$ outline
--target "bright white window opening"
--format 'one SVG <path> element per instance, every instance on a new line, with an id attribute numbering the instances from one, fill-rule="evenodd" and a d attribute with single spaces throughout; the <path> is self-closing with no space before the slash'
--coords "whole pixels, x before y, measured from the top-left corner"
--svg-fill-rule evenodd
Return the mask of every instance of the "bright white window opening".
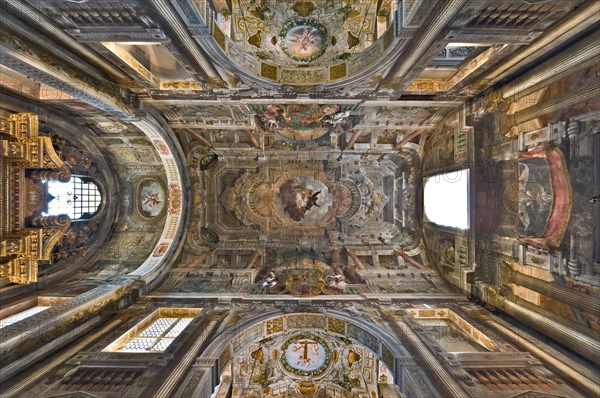
<path id="1" fill-rule="evenodd" d="M 70 181 L 65 183 L 54 181 L 48 181 L 48 194 L 51 195 L 48 205 L 48 212 L 43 215 L 54 215 L 67 214 L 73 220 L 84 218 L 89 218 L 97 211 L 100 206 L 102 198 L 97 186 L 92 181 L 73 176 Z"/>
<path id="2" fill-rule="evenodd" d="M 148 351 L 155 352 L 163 352 L 172 342 L 189 324 L 194 318 L 159 318 L 138 334 L 119 349 L 116 351 L 127 352 L 144 352 Z"/>
<path id="3" fill-rule="evenodd" d="M 30 317 L 49 308 L 49 305 L 38 305 L 33 307 L 32 307 L 18 313 L 12 315 L 0 320 L 0 329 Z"/>
<path id="4" fill-rule="evenodd" d="M 425 220 L 441 226 L 462 229 L 469 229 L 469 169 L 464 169 L 430 177 L 424 179 L 424 206 Z"/>
<path id="5" fill-rule="evenodd" d="M 161 308 L 153 313 L 108 346 L 102 351 L 121 352 L 162 352 L 166 350 L 176 338 L 192 321 L 202 309 L 179 309 Z"/>

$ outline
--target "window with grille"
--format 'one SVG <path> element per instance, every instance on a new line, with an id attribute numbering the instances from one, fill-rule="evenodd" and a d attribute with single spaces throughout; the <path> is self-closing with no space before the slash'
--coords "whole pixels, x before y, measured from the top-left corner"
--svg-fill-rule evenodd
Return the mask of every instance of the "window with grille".
<path id="1" fill-rule="evenodd" d="M 161 308 L 142 321 L 104 349 L 104 351 L 125 352 L 164 352 L 183 330 L 192 322 L 194 318 L 200 311 L 200 309 L 181 309 Z"/>
<path id="2" fill-rule="evenodd" d="M 0 310 L 0 329 L 19 322 L 48 309 L 52 306 L 67 300 L 70 298 L 68 297 L 55 297 L 37 296 L 14 304 L 1 309 Z"/>
<path id="3" fill-rule="evenodd" d="M 91 218 L 98 210 L 102 201 L 102 197 L 97 185 L 88 178 L 73 176 L 70 181 L 65 183 L 54 181 L 48 181 L 48 192 L 49 196 L 48 211 L 45 215 L 52 215 L 67 214 L 73 220 Z"/>
<path id="4" fill-rule="evenodd" d="M 0 329 L 25 319 L 45 310 L 51 307 L 47 305 L 38 305 L 33 307 L 32 307 L 20 312 L 9 316 L 5 318 L 0 320 Z"/>

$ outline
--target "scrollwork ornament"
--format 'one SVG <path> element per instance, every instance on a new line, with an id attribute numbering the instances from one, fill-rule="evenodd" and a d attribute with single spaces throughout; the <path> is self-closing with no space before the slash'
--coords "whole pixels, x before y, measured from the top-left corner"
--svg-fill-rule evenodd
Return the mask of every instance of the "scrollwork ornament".
<path id="1" fill-rule="evenodd" d="M 506 261 L 502 261 L 502 262 L 499 268 L 499 278 L 501 283 L 507 283 L 505 284 L 515 283 L 516 273 L 510 266 Z"/>
<path id="2" fill-rule="evenodd" d="M 488 112 L 492 112 L 497 109 L 498 109 L 498 103 L 503 100 L 502 93 L 499 91 L 493 91 L 491 90 L 484 94 L 485 111 Z"/>
<path id="3" fill-rule="evenodd" d="M 207 79 L 204 83 L 205 90 L 223 89 L 227 89 L 228 87 L 227 83 L 225 81 L 218 77 L 214 77 L 214 78 Z"/>
<path id="4" fill-rule="evenodd" d="M 518 132 L 516 128 L 516 119 L 514 114 L 512 115 L 504 114 L 500 114 L 499 121 L 500 127 L 500 131 L 504 133 L 506 137 L 511 138 L 516 136 Z"/>

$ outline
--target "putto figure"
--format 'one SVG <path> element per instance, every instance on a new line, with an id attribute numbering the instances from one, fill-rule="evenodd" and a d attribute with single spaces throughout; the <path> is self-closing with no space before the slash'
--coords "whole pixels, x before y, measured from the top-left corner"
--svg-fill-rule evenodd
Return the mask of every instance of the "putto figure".
<path id="1" fill-rule="evenodd" d="M 160 196 L 158 192 L 148 192 L 143 203 L 149 207 L 153 207 L 161 203 Z"/>

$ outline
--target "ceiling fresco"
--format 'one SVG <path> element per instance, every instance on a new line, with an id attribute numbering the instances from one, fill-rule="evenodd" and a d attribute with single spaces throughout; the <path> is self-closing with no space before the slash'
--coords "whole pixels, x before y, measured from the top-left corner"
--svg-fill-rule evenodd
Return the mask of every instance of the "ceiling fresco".
<path id="1" fill-rule="evenodd" d="M 420 163 L 417 143 L 422 132 L 428 131 L 454 106 L 451 101 L 437 103 L 433 106 L 421 107 L 408 104 L 346 104 L 305 101 L 295 103 L 253 102 L 246 104 L 192 103 L 180 101 L 153 100 L 152 104 L 165 115 L 171 128 L 176 132 L 186 153 L 188 172 L 191 177 L 190 197 L 192 202 L 190 228 L 184 256 L 190 263 L 181 269 L 209 270 L 222 267 L 239 270 L 210 277 L 201 272 L 186 284 L 179 273 L 166 284 L 173 289 L 196 289 L 203 292 L 249 290 L 233 284 L 231 278 L 250 278 L 260 283 L 249 289 L 258 294 L 283 294 L 306 295 L 345 294 L 364 290 L 364 277 L 338 269 L 343 262 L 359 262 L 365 268 L 377 264 L 393 269 L 407 267 L 406 263 L 394 250 L 419 253 Z M 291 263 L 300 259 L 323 262 L 329 268 L 314 272 L 307 293 L 294 286 L 294 277 L 285 270 Z M 435 285 L 418 277 L 406 285 L 399 277 L 373 283 L 377 290 L 393 292 L 438 290 Z M 268 276 L 272 271 L 278 283 L 274 288 L 260 285 Z M 330 254 L 332 246 L 341 254 L 337 257 Z"/>
<path id="2" fill-rule="evenodd" d="M 273 104 L 265 106 L 261 105 L 250 105 L 248 109 L 257 112 L 257 120 L 260 127 L 269 132 L 279 134 L 285 141 L 315 141 L 329 134 L 332 130 L 337 131 L 341 129 L 346 130 L 352 126 L 351 110 L 357 108 L 345 106 L 343 110 L 339 104 L 327 105 L 312 104 L 277 105 Z"/>
<path id="3" fill-rule="evenodd" d="M 343 294 L 349 282 L 344 275 L 341 269 L 332 267 L 322 261 L 306 258 L 302 258 L 281 265 L 273 268 L 268 272 L 261 284 L 260 288 L 265 290 L 269 294 L 290 294 L 296 296 L 311 296 L 322 295 Z"/>
<path id="4" fill-rule="evenodd" d="M 249 52 L 253 52 L 260 58 L 281 66 L 295 66 L 299 63 L 314 65 L 327 64 L 344 59 L 369 47 L 372 43 L 373 37 L 368 34 L 374 30 L 376 11 L 385 12 L 370 1 L 346 2 L 319 0 L 315 1 L 299 1 L 294 3 L 270 1 L 243 4 L 240 9 L 237 4 L 233 4 L 230 18 L 232 22 L 229 31 L 223 31 L 228 36 L 234 39 L 237 45 Z"/>
<path id="5" fill-rule="evenodd" d="M 393 369 L 394 355 L 406 349 L 401 345 L 391 346 L 380 337 L 373 334 L 365 320 L 361 319 L 354 322 L 331 315 L 315 314 L 292 314 L 268 318 L 257 324 L 238 330 L 227 345 L 213 343 L 212 354 L 218 356 L 222 370 L 221 383 L 231 383 L 231 397 L 337 397 L 359 398 L 375 396 L 369 392 L 381 391 L 381 384 L 391 385 L 395 382 Z"/>
<path id="6" fill-rule="evenodd" d="M 270 336 L 240 351 L 233 356 L 227 374 L 231 375 L 233 391 L 232 397 L 260 397 L 283 396 L 297 397 L 308 396 L 355 397 L 362 397 L 366 392 L 378 390 L 377 383 L 393 383 L 390 370 L 372 353 L 364 347 L 354 343 L 346 337 L 311 331 L 296 331 Z"/>
<path id="7" fill-rule="evenodd" d="M 590 365 L 598 358 L 600 247 L 598 236 L 599 69 L 598 2 L 591 0 L 289 0 L 8 0 L 2 3 L 0 34 L 0 117 L 30 112 L 37 114 L 41 129 L 72 173 L 97 180 L 103 203 L 95 218 L 71 223 L 47 262 L 39 265 L 39 282 L 20 284 L 3 277 L 16 270 L 0 267 L 0 318 L 27 303 L 57 302 L 52 307 L 2 331 L 1 396 L 156 396 L 232 398 L 305 397 L 366 398 L 458 396 L 594 396 L 598 372 Z M 139 328 L 149 314 L 175 315 L 192 311 L 196 316 L 163 353 L 101 351 L 125 331 Z M 424 216 L 424 182 L 469 169 L 459 205 L 468 211 L 469 226 L 439 225 Z M 20 190 L 24 210 L 39 209 L 47 198 L 41 186 L 29 195 Z M 441 212 L 454 213 L 450 189 L 432 198 Z M 20 137 L 2 132 L 3 150 L 17 151 Z M 0 251 L 17 248 L 0 242 Z M 34 175 L 22 168 L 24 180 Z"/>
<path id="8" fill-rule="evenodd" d="M 327 152 L 307 163 L 299 163 L 294 159 L 268 160 L 256 167 L 252 158 L 240 159 L 234 161 L 220 160 L 203 172 L 208 195 L 214 199 L 208 202 L 205 224 L 221 235 L 231 235 L 231 239 L 238 234 L 246 234 L 250 236 L 269 236 L 271 240 L 308 236 L 320 239 L 328 235 L 330 239 L 345 241 L 364 240 L 373 243 L 384 241 L 410 246 L 412 240 L 402 226 L 401 217 L 396 211 L 403 206 L 402 178 L 408 167 L 399 155 L 387 154 L 380 160 L 375 157 L 350 156 L 346 159 L 327 159 Z"/>
<path id="9" fill-rule="evenodd" d="M 406 133 L 398 132 L 396 137 L 386 130 L 369 129 L 369 134 L 359 127 L 370 121 L 364 117 L 387 121 L 404 114 L 404 108 L 396 109 L 379 108 L 366 111 L 355 106 L 311 103 L 236 106 L 159 104 L 171 114 L 172 125 L 189 148 L 189 166 L 193 179 L 192 197 L 198 205 L 194 211 L 194 230 L 190 240 L 198 250 L 215 245 L 237 249 L 243 241 L 258 239 L 262 247 L 293 247 L 299 244 L 306 249 L 334 244 L 343 247 L 347 245 L 365 245 L 414 248 L 419 242 L 417 181 L 418 177 L 418 154 L 413 150 L 396 151 L 394 141 L 407 137 Z M 413 118 L 406 121 L 413 126 L 421 124 L 424 130 L 435 113 L 445 108 L 418 109 L 414 112 L 408 109 Z M 209 129 L 196 127 L 203 126 L 209 114 L 223 116 L 220 123 L 211 125 Z M 249 124 L 250 129 L 229 133 L 230 124 Z M 380 134 L 388 137 L 381 143 Z M 388 118 L 380 118 L 379 114 L 386 114 Z"/>
<path id="10" fill-rule="evenodd" d="M 373 46 L 391 25 L 391 1 L 344 1 L 322 0 L 287 2 L 266 0 L 258 2 L 233 2 L 229 5 L 218 1 L 212 2 L 219 13 L 215 17 L 214 37 L 228 58 L 245 70 L 271 80 L 302 85 L 325 82 L 338 79 L 358 70 L 374 60 L 373 53 L 363 60 L 357 60 L 359 54 Z M 382 52 L 383 44 L 379 42 L 374 52 Z"/>

